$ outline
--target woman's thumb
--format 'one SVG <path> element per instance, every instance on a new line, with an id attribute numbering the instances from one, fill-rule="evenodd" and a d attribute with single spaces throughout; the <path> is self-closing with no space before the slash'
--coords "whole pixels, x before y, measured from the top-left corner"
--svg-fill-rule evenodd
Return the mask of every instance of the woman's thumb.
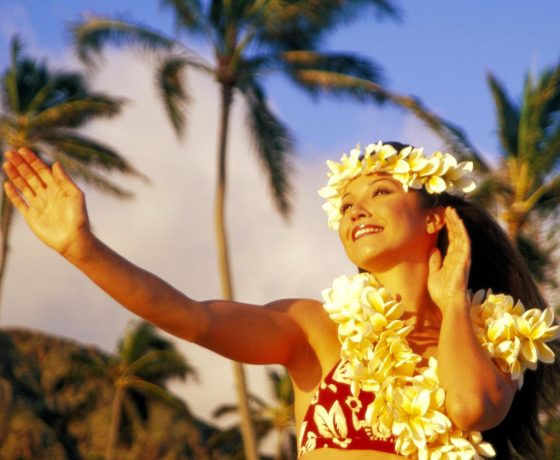
<path id="1" fill-rule="evenodd" d="M 438 270 L 441 266 L 442 260 L 440 249 L 434 248 L 430 251 L 429 258 L 429 270 L 430 272 L 434 272 Z"/>

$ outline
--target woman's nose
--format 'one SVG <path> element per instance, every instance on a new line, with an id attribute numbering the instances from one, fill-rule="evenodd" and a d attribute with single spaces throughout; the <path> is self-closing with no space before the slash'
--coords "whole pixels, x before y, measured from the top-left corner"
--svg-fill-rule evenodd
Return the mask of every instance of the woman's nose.
<path id="1" fill-rule="evenodd" d="M 350 216 L 353 221 L 357 220 L 361 218 L 368 217 L 371 215 L 368 209 L 367 208 L 361 201 L 356 201 L 351 208 L 350 212 Z"/>

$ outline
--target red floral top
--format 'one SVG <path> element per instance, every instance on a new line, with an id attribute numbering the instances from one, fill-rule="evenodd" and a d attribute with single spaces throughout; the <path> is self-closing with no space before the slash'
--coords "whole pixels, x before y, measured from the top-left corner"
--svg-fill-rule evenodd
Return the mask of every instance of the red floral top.
<path id="1" fill-rule="evenodd" d="M 362 391 L 357 397 L 352 395 L 348 379 L 344 376 L 348 362 L 341 362 L 337 363 L 321 383 L 311 401 L 303 420 L 298 439 L 298 458 L 306 452 L 321 448 L 327 448 L 357 450 L 368 450 L 395 453 L 394 442 L 393 438 L 383 439 L 375 436 L 365 420 L 366 407 L 374 401 L 374 393 Z"/>

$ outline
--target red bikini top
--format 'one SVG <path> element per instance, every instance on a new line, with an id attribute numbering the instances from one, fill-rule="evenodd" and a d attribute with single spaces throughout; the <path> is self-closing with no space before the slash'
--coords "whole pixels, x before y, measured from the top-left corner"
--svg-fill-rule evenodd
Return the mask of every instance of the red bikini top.
<path id="1" fill-rule="evenodd" d="M 344 375 L 349 362 L 341 362 L 337 363 L 321 383 L 311 401 L 303 420 L 298 439 L 298 457 L 309 451 L 321 448 L 368 450 L 395 453 L 394 438 L 382 439 L 373 434 L 371 428 L 367 423 L 365 415 L 368 405 L 374 401 L 374 393 L 362 391 L 357 397 L 352 395 L 348 379 Z"/>

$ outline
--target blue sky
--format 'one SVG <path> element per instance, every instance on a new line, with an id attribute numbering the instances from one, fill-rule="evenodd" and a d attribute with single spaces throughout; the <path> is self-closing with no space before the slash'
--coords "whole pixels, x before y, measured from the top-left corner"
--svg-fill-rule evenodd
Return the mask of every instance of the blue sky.
<path id="1" fill-rule="evenodd" d="M 196 299 L 219 297 L 212 222 L 213 154 L 215 149 L 217 92 L 215 84 L 197 75 L 191 76 L 194 101 L 188 138 L 178 142 L 169 127 L 153 89 L 151 68 L 140 56 L 113 52 L 92 80 L 95 87 L 129 100 L 121 117 L 88 125 L 87 133 L 114 146 L 151 180 L 149 185 L 123 177 L 122 184 L 135 193 L 135 199 L 124 203 L 86 188 L 89 212 L 97 235 L 125 257 L 155 273 Z M 336 275 L 355 272 L 347 261 L 334 234 L 328 230 L 316 190 L 324 184 L 326 158 L 335 159 L 358 142 L 364 144 L 382 139 L 408 142 L 434 150 L 441 143 L 410 116 L 399 110 L 332 100 L 311 101 L 280 78 L 272 78 L 267 86 L 272 104 L 280 117 L 290 125 L 298 141 L 295 182 L 295 211 L 289 226 L 272 210 L 262 175 L 257 169 L 243 125 L 240 108 L 236 106 L 230 140 L 231 172 L 228 229 L 231 237 L 234 280 L 238 299 L 258 304 L 282 297 L 317 297 Z M 400 2 L 403 12 L 402 22 L 380 21 L 368 16 L 336 33 L 325 47 L 332 50 L 358 52 L 375 60 L 383 69 L 390 89 L 420 97 L 427 106 L 463 128 L 480 151 L 489 156 L 497 151 L 493 105 L 484 75 L 491 70 L 517 99 L 521 94 L 525 74 L 557 63 L 560 56 L 560 3 L 556 0 L 527 1 L 511 0 L 481 1 L 409 0 Z M 31 327 L 111 350 L 132 317 L 60 258 L 38 243 L 18 218 L 12 234 L 10 258 L 0 312 L 1 326 Z M 160 11 L 156 0 L 0 0 L 0 70 L 7 65 L 9 39 L 17 32 L 27 44 L 29 55 L 47 58 L 52 66 L 77 66 L 63 29 L 85 9 L 111 15 L 119 13 L 165 31 L 173 30 L 170 16 Z M 228 361 L 190 344 L 178 342 L 200 374 L 201 385 L 176 386 L 180 394 L 196 392 L 197 398 L 188 398 L 193 411 L 206 419 L 217 404 L 234 400 Z M 267 398 L 263 369 L 252 365 L 249 369 L 251 390 Z"/>
<path id="2" fill-rule="evenodd" d="M 339 29 L 326 44 L 327 49 L 357 52 L 374 60 L 383 68 L 388 86 L 393 90 L 418 96 L 431 108 L 463 128 L 477 147 L 491 156 L 497 148 L 492 100 L 485 79 L 486 72 L 493 72 L 516 97 L 520 95 L 525 74 L 556 63 L 560 57 L 560 34 L 557 24 L 560 13 L 560 2 L 544 0 L 537 3 L 515 0 L 481 1 L 453 1 L 437 0 L 422 2 L 409 0 L 399 2 L 402 12 L 402 21 L 378 20 L 371 14 Z M 400 136 L 403 113 L 395 109 L 380 110 L 346 101 L 322 100 L 315 104 L 282 79 L 272 78 L 268 85 L 270 96 L 281 117 L 288 122 L 298 139 L 301 153 L 309 155 L 339 150 L 350 143 L 392 138 Z M 172 18 L 168 11 L 160 9 L 158 1 L 60 0 L 1 0 L 0 49 L 7 50 L 7 39 L 16 31 L 40 54 L 49 52 L 55 65 L 57 56 L 68 52 L 69 42 L 64 30 L 68 21 L 76 19 L 81 12 L 88 11 L 131 18 L 160 30 L 172 33 Z M 0 58 L 0 64 L 5 65 L 6 52 Z M 416 139 L 399 139 L 415 143 Z"/>

